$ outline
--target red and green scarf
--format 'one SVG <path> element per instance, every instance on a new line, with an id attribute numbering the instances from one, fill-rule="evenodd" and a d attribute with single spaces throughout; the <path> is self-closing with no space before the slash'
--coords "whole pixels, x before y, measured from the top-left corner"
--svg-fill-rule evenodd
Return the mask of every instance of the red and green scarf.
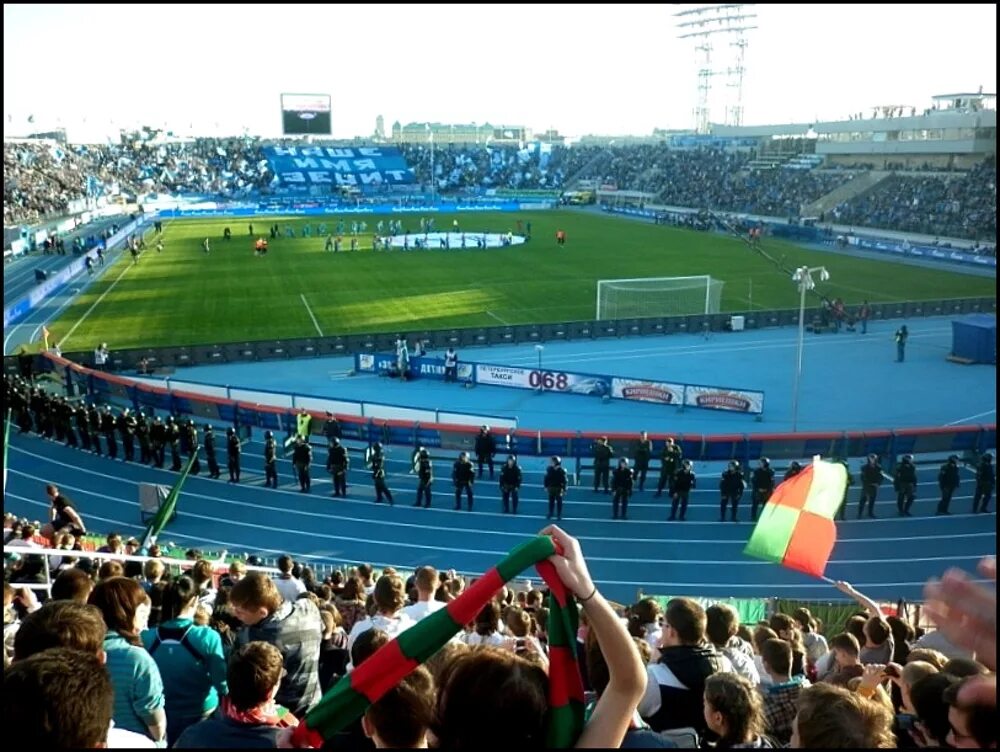
<path id="1" fill-rule="evenodd" d="M 547 559 L 559 551 L 550 536 L 539 536 L 516 547 L 500 562 L 444 608 L 434 612 L 381 648 L 350 674 L 342 678 L 296 728 L 292 738 L 293 745 L 320 747 L 322 743 L 363 715 L 367 708 L 396 686 L 409 673 L 432 656 L 467 625 L 505 584 L 533 564 L 547 585 L 552 595 L 548 623 L 549 666 L 549 717 L 546 743 L 549 748 L 564 748 L 573 746 L 583 728 L 584 710 L 584 690 L 576 658 L 575 641 L 578 624 L 578 613 L 574 598 L 559 577 L 554 566 Z"/>

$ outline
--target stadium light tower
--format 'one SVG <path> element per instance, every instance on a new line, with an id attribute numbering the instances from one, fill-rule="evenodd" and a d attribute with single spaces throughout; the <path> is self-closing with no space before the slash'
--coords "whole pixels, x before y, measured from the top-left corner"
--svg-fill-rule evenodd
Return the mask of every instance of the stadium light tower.
<path id="1" fill-rule="evenodd" d="M 792 432 L 797 432 L 797 422 L 800 382 L 802 369 L 804 342 L 804 320 L 806 293 L 810 290 L 814 289 L 816 285 L 812 275 L 818 273 L 820 281 L 826 281 L 830 279 L 829 272 L 823 266 L 810 268 L 802 265 L 792 275 L 792 280 L 797 284 L 800 294 L 800 300 L 798 334 L 796 365 L 794 374 L 792 412 Z"/>
<path id="2" fill-rule="evenodd" d="M 758 27 L 753 23 L 757 17 L 752 4 L 726 4 L 704 6 L 678 12 L 673 15 L 677 19 L 678 39 L 694 39 L 699 42 L 695 48 L 698 66 L 698 98 L 695 110 L 695 125 L 697 133 L 708 133 L 710 120 L 709 96 L 712 76 L 723 75 L 728 79 L 727 86 L 736 90 L 736 104 L 728 108 L 726 119 L 732 125 L 741 126 L 743 113 L 743 87 L 745 51 L 748 44 L 745 33 Z M 712 67 L 713 37 L 724 35 L 737 35 L 731 46 L 737 50 L 735 67 L 716 69 Z"/>

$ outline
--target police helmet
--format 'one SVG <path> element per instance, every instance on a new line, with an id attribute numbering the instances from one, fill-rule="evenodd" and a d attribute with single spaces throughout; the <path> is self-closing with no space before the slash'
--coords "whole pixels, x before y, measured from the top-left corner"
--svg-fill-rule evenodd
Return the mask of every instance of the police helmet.
<path id="1" fill-rule="evenodd" d="M 429 456 L 427 449 L 423 448 L 422 447 L 419 451 L 419 455 L 421 459 L 427 459 Z"/>
<path id="2" fill-rule="evenodd" d="M 790 468 L 799 469 L 801 469 L 801 464 L 797 461 L 792 461 L 790 464 Z"/>
<path id="3" fill-rule="evenodd" d="M 340 446 L 340 442 L 339 438 L 335 437 L 334 436 L 331 440 L 331 445 L 335 447 Z"/>
<path id="4" fill-rule="evenodd" d="M 272 439 L 273 435 L 272 431 L 268 430 L 264 432 L 264 438 L 267 439 Z"/>
<path id="5" fill-rule="evenodd" d="M 903 462 L 908 462 L 908 463 L 912 462 L 913 458 L 911 454 L 905 454 L 902 459 Z"/>
<path id="6" fill-rule="evenodd" d="M 231 435 L 229 436 L 235 435 L 235 429 L 234 427 L 231 427 L 227 428 L 227 435 Z"/>
<path id="7" fill-rule="evenodd" d="M 468 457 L 468 453 L 465 451 L 461 451 L 459 457 L 461 459 L 465 459 Z"/>
<path id="8" fill-rule="evenodd" d="M 507 458 L 507 462 L 513 462 L 516 464 L 517 460 L 516 455 L 510 454 Z"/>
<path id="9" fill-rule="evenodd" d="M 619 465 L 622 467 L 627 467 L 629 466 L 629 462 L 627 458 L 623 457 L 619 459 Z"/>
<path id="10" fill-rule="evenodd" d="M 958 455 L 953 454 L 947 459 L 951 463 L 956 464 L 960 461 Z"/>
<path id="11" fill-rule="evenodd" d="M 204 427 L 204 431 L 207 432 L 212 432 L 214 427 L 210 424 L 205 424 Z"/>
<path id="12" fill-rule="evenodd" d="M 373 443 L 372 448 L 375 451 L 381 451 L 383 445 L 379 442 L 377 441 Z"/>
<path id="13" fill-rule="evenodd" d="M 761 457 L 759 461 L 762 467 L 769 467 L 770 462 L 768 457 Z"/>
<path id="14" fill-rule="evenodd" d="M 553 456 L 552 459 L 553 464 L 557 466 L 561 465 L 561 458 L 558 456 Z"/>
<path id="15" fill-rule="evenodd" d="M 987 452 L 982 455 L 981 460 L 982 462 L 987 463 L 987 464 L 992 463 L 993 458 L 991 453 Z"/>

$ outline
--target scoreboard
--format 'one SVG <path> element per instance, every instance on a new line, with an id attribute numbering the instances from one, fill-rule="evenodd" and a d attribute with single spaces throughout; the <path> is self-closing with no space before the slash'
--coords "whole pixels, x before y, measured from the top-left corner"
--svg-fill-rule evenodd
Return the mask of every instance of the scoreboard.
<path id="1" fill-rule="evenodd" d="M 331 114 L 331 97 L 327 94 L 281 94 L 281 100 L 283 135 L 331 135 L 332 131 Z"/>

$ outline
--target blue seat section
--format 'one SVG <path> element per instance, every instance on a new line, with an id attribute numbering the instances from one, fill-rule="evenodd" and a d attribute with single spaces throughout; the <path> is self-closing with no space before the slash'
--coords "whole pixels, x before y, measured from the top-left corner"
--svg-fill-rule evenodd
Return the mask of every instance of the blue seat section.
<path id="1" fill-rule="evenodd" d="M 541 484 L 544 459 L 522 458 L 525 474 L 518 515 L 502 515 L 498 482 L 484 479 L 476 482 L 474 512 L 452 512 L 454 497 L 448 476 L 454 455 L 452 448 L 431 449 L 436 471 L 431 510 L 412 508 L 417 479 L 410 473 L 411 445 L 387 447 L 388 482 L 396 498 L 395 507 L 375 503 L 371 479 L 359 458 L 365 443 L 346 438 L 347 431 L 370 430 L 371 423 L 340 421 L 352 458 L 348 499 L 333 499 L 321 452 L 313 465 L 313 493 L 300 494 L 288 458 L 278 459 L 279 490 L 263 489 L 263 447 L 257 434 L 243 448 L 243 481 L 237 485 L 191 475 L 184 485 L 176 518 L 163 537 L 186 545 L 274 556 L 287 551 L 306 561 L 343 564 L 364 562 L 408 568 L 427 564 L 472 573 L 483 573 L 511 548 L 546 526 L 547 499 Z M 743 498 L 737 523 L 718 523 L 718 478 L 726 460 L 701 458 L 695 464 L 698 479 L 685 522 L 668 522 L 669 499 L 654 497 L 651 489 L 633 495 L 627 521 L 612 521 L 609 497 L 591 492 L 589 469 L 568 492 L 561 526 L 580 539 L 593 576 L 609 598 L 629 603 L 639 591 L 717 597 L 781 597 L 828 600 L 840 597 L 831 586 L 815 578 L 744 556 L 743 550 L 750 535 L 749 498 Z M 995 514 L 971 514 L 971 474 L 965 475 L 948 517 L 933 517 L 937 502 L 936 467 L 919 467 L 919 485 L 912 518 L 898 518 L 891 483 L 882 485 L 875 508 L 877 519 L 856 520 L 858 487 L 850 490 L 846 521 L 837 522 L 838 540 L 826 572 L 830 578 L 847 580 L 874 598 L 920 600 L 923 582 L 954 565 L 972 571 L 979 557 L 997 552 Z M 174 484 L 178 476 L 170 472 L 100 457 L 30 435 L 15 435 L 10 444 L 6 510 L 43 520 L 48 506 L 43 487 L 53 481 L 74 501 L 90 528 L 139 534 L 138 483 Z M 254 411 L 253 419 L 264 421 L 281 413 Z M 718 443 L 730 455 L 739 442 L 727 439 Z"/>

